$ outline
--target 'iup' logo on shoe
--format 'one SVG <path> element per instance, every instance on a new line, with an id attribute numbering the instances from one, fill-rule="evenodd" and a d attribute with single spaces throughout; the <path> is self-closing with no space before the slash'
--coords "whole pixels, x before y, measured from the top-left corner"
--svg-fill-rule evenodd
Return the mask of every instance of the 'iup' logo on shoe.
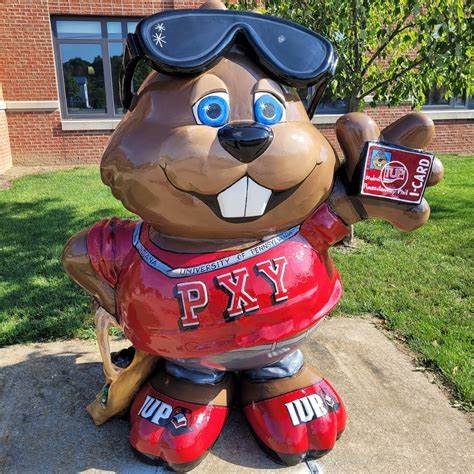
<path id="1" fill-rule="evenodd" d="M 339 405 L 335 400 L 326 393 L 322 393 L 320 394 L 312 394 L 292 401 L 285 404 L 292 422 L 293 426 L 297 426 L 303 423 L 305 423 L 324 416 L 330 411 L 336 411 Z"/>
<path id="2" fill-rule="evenodd" d="M 148 394 L 143 404 L 138 413 L 138 415 L 154 424 L 160 426 L 164 426 L 169 420 L 173 411 L 172 406 L 164 402 L 149 395 Z"/>
<path id="3" fill-rule="evenodd" d="M 189 425 L 191 420 L 191 410 L 180 406 L 173 408 L 171 405 L 149 395 L 148 394 L 143 404 L 138 413 L 139 416 L 156 425 L 166 427 L 175 435 L 190 431 L 192 431 Z"/>

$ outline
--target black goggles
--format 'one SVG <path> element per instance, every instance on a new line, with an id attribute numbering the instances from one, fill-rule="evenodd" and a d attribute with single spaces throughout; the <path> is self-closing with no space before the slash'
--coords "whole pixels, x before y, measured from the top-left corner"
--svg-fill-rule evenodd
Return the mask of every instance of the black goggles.
<path id="1" fill-rule="evenodd" d="M 121 98 L 124 109 L 129 109 L 134 95 L 132 88 L 133 73 L 139 61 L 144 59 L 155 71 L 175 75 L 195 75 L 211 69 L 233 45 L 238 44 L 250 52 L 254 60 L 274 78 L 283 84 L 301 89 L 307 88 L 306 108 L 309 116 L 312 116 L 328 82 L 332 78 L 337 62 L 337 58 L 331 43 L 323 37 L 300 25 L 284 20 L 266 15 L 228 10 L 177 10 L 158 13 L 140 21 L 134 34 L 127 35 L 120 81 Z"/>

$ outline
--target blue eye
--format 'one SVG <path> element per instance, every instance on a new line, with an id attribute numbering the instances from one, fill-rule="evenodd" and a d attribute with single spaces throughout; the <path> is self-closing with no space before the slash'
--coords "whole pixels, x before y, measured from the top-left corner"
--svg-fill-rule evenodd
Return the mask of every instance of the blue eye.
<path id="1" fill-rule="evenodd" d="M 229 106 L 228 93 L 216 93 L 206 96 L 198 101 L 193 107 L 193 112 L 197 123 L 215 127 L 219 127 L 227 123 L 229 114 Z"/>
<path id="2" fill-rule="evenodd" d="M 272 95 L 265 93 L 257 93 L 255 96 L 254 108 L 255 118 L 258 122 L 267 125 L 272 125 L 286 119 L 285 109 L 281 102 Z"/>

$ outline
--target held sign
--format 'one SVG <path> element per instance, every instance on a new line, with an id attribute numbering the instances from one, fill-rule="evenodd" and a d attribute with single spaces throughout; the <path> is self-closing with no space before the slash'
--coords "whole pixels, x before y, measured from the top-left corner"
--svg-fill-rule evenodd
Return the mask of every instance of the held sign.
<path id="1" fill-rule="evenodd" d="M 363 167 L 360 194 L 366 196 L 370 196 L 398 202 L 417 204 L 421 202 L 431 171 L 434 158 L 432 154 L 394 145 L 386 144 L 382 142 L 368 142 L 362 162 Z"/>

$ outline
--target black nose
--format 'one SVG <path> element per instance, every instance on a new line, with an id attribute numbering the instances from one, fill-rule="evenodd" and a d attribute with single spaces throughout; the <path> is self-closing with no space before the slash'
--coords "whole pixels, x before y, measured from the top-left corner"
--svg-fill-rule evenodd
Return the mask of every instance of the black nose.
<path id="1" fill-rule="evenodd" d="M 234 157 L 240 161 L 246 163 L 250 163 L 263 153 L 269 146 L 273 138 L 273 132 L 268 126 L 255 122 L 245 121 L 240 122 L 231 122 L 218 130 L 218 138 L 223 148 L 227 151 Z"/>

